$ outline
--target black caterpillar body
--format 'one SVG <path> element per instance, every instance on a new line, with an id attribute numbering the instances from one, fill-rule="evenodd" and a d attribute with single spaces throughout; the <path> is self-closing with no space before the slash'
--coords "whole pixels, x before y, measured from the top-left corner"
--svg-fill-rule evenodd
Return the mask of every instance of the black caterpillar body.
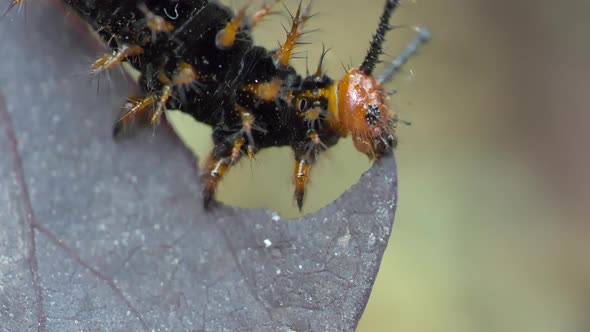
<path id="1" fill-rule="evenodd" d="M 396 146 L 395 128 L 398 117 L 385 105 L 382 83 L 390 79 L 392 74 L 376 79 L 372 73 L 380 55 L 384 34 L 391 28 L 388 23 L 393 10 L 399 5 L 399 0 L 387 0 L 378 28 L 364 62 L 359 69 L 350 69 L 341 81 L 334 81 L 322 73 L 321 61 L 316 72 L 306 77 L 300 76 L 288 63 L 309 16 L 309 8 L 300 6 L 293 18 L 293 25 L 284 44 L 277 50 L 267 50 L 254 44 L 251 35 L 252 29 L 277 1 L 268 0 L 256 14 L 247 17 L 245 8 L 236 14 L 229 8 L 215 1 L 195 0 L 62 0 L 81 16 L 99 35 L 112 51 L 96 61 L 91 67 L 91 72 L 97 74 L 126 61 L 142 74 L 139 81 L 143 95 L 129 99 L 123 117 L 115 125 L 113 134 L 118 135 L 125 130 L 132 118 L 145 118 L 155 125 L 165 109 L 177 109 L 213 127 L 214 148 L 208 160 L 204 177 L 203 197 L 205 206 L 209 206 L 219 182 L 226 171 L 244 155 L 251 157 L 260 149 L 272 146 L 291 146 L 295 156 L 294 176 L 296 200 L 301 210 L 306 185 L 313 164 L 320 152 L 335 144 L 339 138 L 352 134 L 355 147 L 375 160 Z M 402 58 L 402 63 L 415 49 L 417 43 Z"/>

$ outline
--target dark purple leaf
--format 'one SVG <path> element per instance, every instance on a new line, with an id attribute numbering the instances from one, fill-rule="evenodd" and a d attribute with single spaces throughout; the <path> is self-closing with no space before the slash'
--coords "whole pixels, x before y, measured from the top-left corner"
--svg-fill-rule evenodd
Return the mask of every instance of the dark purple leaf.
<path id="1" fill-rule="evenodd" d="M 275 219 L 271 212 L 219 206 L 211 214 L 202 210 L 198 175 L 191 155 L 170 129 L 163 126 L 116 144 L 111 138 L 112 123 L 130 85 L 115 75 L 108 91 L 96 92 L 96 85 L 76 73 L 86 71 L 82 59 L 96 56 L 83 33 L 74 31 L 57 9 L 30 2 L 26 22 L 14 11 L 0 23 L 0 256 L 0 331 L 129 331 L 148 330 L 171 331 L 234 330 L 354 330 L 366 304 L 393 224 L 396 184 L 394 158 L 385 158 L 338 200 L 313 215 L 288 221 Z"/>

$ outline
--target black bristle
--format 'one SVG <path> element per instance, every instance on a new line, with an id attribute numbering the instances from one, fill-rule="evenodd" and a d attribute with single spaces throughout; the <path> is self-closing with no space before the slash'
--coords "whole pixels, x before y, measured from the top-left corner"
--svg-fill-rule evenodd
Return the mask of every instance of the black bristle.
<path id="1" fill-rule="evenodd" d="M 367 75 L 371 75 L 373 71 L 379 60 L 379 57 L 381 53 L 385 35 L 387 31 L 391 30 L 391 26 L 389 24 L 389 20 L 394 10 L 399 4 L 399 0 L 387 0 L 385 6 L 384 10 L 382 15 L 376 32 L 373 37 L 370 47 L 364 60 L 362 64 L 359 69 Z"/>

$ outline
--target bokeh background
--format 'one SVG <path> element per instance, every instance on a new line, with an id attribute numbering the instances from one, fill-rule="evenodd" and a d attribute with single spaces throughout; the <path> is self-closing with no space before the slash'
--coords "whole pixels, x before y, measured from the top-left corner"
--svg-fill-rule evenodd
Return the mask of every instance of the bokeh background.
<path id="1" fill-rule="evenodd" d="M 399 129 L 400 145 L 396 152 L 399 168 L 399 206 L 392 236 L 372 295 L 358 331 L 573 331 L 590 331 L 590 181 L 587 173 L 590 169 L 590 113 L 587 106 L 590 93 L 590 3 L 586 0 L 555 1 L 405 0 L 391 23 L 410 26 L 426 25 L 433 31 L 433 39 L 388 86 L 399 91 L 389 104 L 414 125 Z M 331 49 L 326 62 L 329 76 L 340 77 L 343 73 L 342 65 L 361 63 L 383 6 L 383 0 L 352 1 L 317 0 L 314 7 L 319 13 L 308 26 L 321 29 L 304 40 L 313 44 L 298 49 L 308 54 L 310 67 L 315 68 L 323 42 Z M 221 185 L 219 196 L 223 202 L 243 206 L 264 206 L 279 211 L 284 218 L 298 215 L 292 195 L 291 175 L 293 164 L 289 148 L 263 150 L 252 164 L 245 160 L 231 172 Z M 371 164 L 346 140 L 324 155 L 314 168 L 304 213 L 311 213 L 330 202 L 354 183 Z M 211 146 L 207 128 L 195 127 L 188 118 L 172 117 L 187 143 L 203 157 Z M 273 47 L 285 37 L 279 22 L 288 23 L 286 15 L 274 15 L 255 32 L 259 44 Z M 411 28 L 398 28 L 389 34 L 385 52 L 394 56 L 413 35 Z M 294 9 L 298 2 L 286 1 L 287 7 Z M 304 71 L 304 59 L 294 63 Z"/>

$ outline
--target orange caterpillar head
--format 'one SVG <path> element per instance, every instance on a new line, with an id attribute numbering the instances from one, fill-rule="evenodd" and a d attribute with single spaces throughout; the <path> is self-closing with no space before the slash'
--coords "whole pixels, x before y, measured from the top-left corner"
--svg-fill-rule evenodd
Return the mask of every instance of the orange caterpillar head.
<path id="1" fill-rule="evenodd" d="M 354 144 L 357 150 L 366 154 L 371 158 L 377 158 L 395 146 L 397 142 L 394 132 L 397 120 L 395 115 L 385 103 L 385 93 L 382 89 L 381 85 L 373 76 L 358 69 L 350 69 L 340 81 L 334 83 L 331 93 L 329 112 L 336 121 L 342 136 L 351 133 Z"/>
<path id="2" fill-rule="evenodd" d="M 388 22 L 394 10 L 399 4 L 399 0 L 386 0 L 383 12 L 369 49 L 363 62 L 358 69 L 350 69 L 341 80 L 336 83 L 331 93 L 333 102 L 329 110 L 333 117 L 336 118 L 342 134 L 351 133 L 355 147 L 360 151 L 367 154 L 371 158 L 377 158 L 395 146 L 397 141 L 394 132 L 397 120 L 396 116 L 387 106 L 384 102 L 385 94 L 382 89 L 381 84 L 372 74 L 379 60 L 386 32 L 392 29 Z"/>

